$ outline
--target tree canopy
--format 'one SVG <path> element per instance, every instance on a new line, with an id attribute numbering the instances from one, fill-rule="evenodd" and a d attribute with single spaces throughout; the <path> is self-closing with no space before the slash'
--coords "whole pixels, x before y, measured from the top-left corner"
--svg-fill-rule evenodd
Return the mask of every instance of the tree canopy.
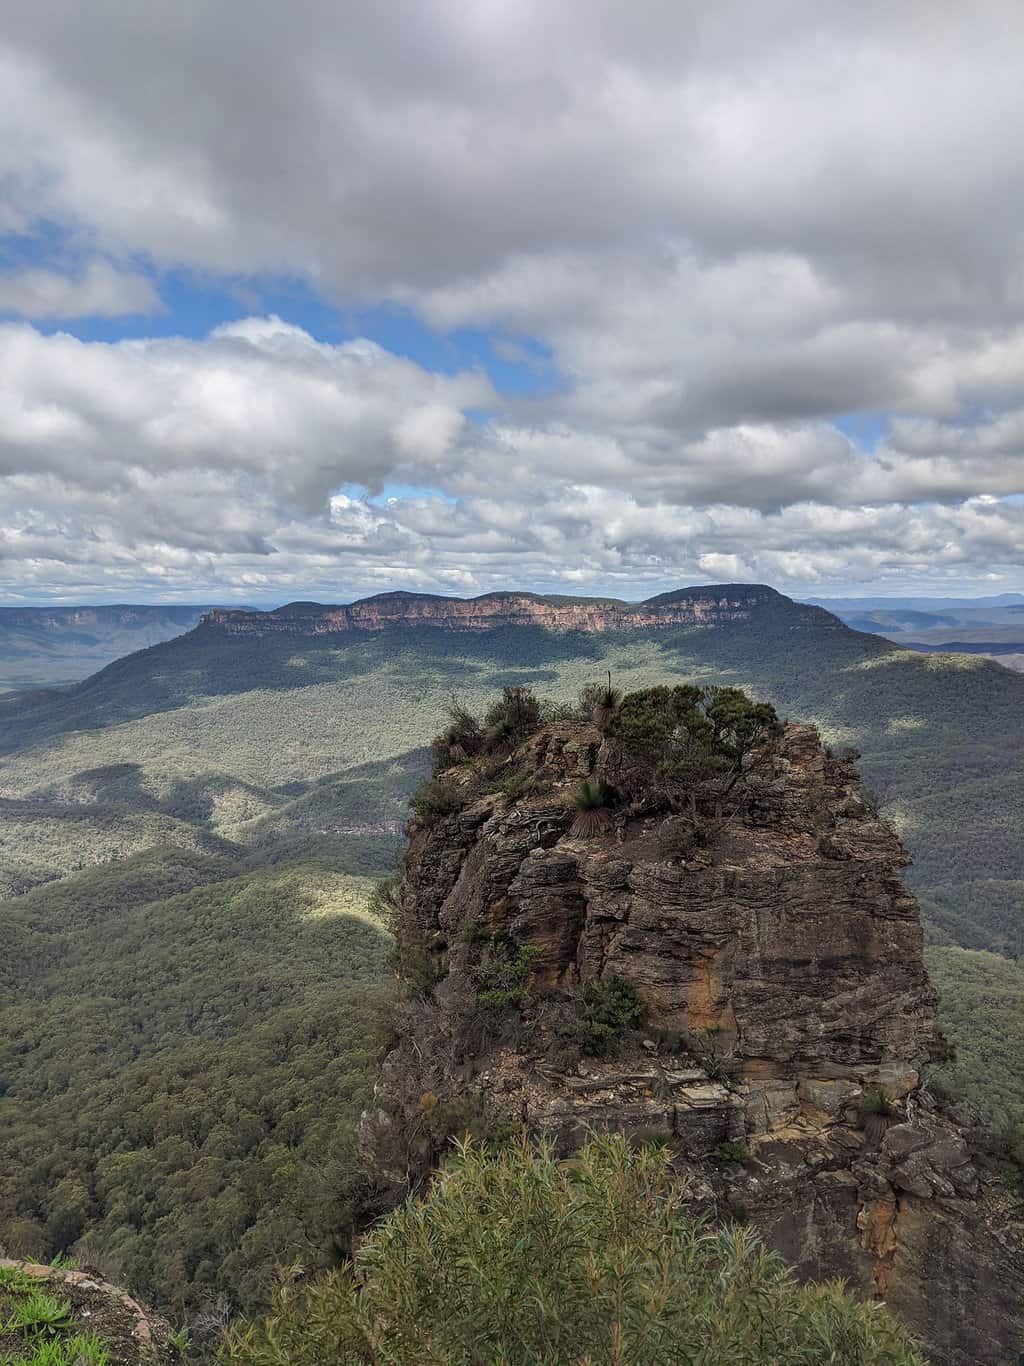
<path id="1" fill-rule="evenodd" d="M 523 1140 L 494 1153 L 463 1143 L 423 1200 L 411 1201 L 385 1218 L 361 1244 L 354 1267 L 306 1285 L 284 1283 L 268 1319 L 232 1328 L 220 1360 L 234 1366 L 321 1366 L 324 1362 L 406 1366 L 414 1362 L 447 1362 L 450 1366 L 636 1362 L 728 1366 L 815 1366 L 831 1360 L 850 1366 L 925 1366 L 911 1340 L 881 1306 L 856 1300 L 838 1284 L 802 1286 L 747 1225 L 716 1229 L 685 1212 L 686 1188 L 672 1175 L 668 1150 L 653 1144 L 633 1149 L 620 1135 L 592 1141 L 570 1163 L 556 1160 L 549 1149 Z"/>
<path id="2" fill-rule="evenodd" d="M 610 731 L 621 745 L 626 764 L 637 763 L 651 769 L 668 785 L 688 785 L 722 777 L 730 787 L 744 772 L 756 750 L 781 733 L 781 725 L 772 705 L 755 701 L 735 687 L 701 687 L 691 684 L 653 686 L 629 693 L 622 700 Z"/>

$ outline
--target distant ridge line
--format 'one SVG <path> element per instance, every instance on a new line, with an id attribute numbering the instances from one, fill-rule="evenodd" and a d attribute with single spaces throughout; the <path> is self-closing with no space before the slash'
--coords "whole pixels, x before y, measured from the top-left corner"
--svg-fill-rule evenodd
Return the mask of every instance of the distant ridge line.
<path id="1" fill-rule="evenodd" d="M 794 628 L 811 627 L 847 630 L 837 618 L 823 608 L 794 602 L 766 584 L 725 584 L 684 587 L 633 604 L 609 598 L 578 598 L 503 590 L 468 599 L 402 591 L 383 593 L 340 606 L 299 601 L 268 612 L 217 608 L 202 616 L 200 628 L 232 635 L 290 634 L 304 636 L 353 631 L 377 632 L 393 628 L 428 627 L 452 631 L 477 631 L 519 626 L 539 626 L 547 629 L 598 632 L 685 626 L 711 626 L 770 618 Z"/>

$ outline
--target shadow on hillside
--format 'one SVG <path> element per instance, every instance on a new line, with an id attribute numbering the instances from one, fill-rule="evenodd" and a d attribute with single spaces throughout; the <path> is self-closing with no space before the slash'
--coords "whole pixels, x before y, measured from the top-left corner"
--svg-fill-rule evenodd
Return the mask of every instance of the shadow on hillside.
<path id="1" fill-rule="evenodd" d="M 210 822 L 216 813 L 218 799 L 237 795 L 248 796 L 266 806 L 269 795 L 239 779 L 215 771 L 176 782 L 165 797 L 158 797 L 145 787 L 145 771 L 141 764 L 125 762 L 80 771 L 69 778 L 73 805 L 126 808 L 134 813 L 154 813 L 172 817 L 194 825 L 204 825 Z"/>
<path id="2" fill-rule="evenodd" d="M 400 840 L 409 814 L 408 801 L 413 790 L 429 774 L 431 762 L 429 747 L 419 747 L 387 760 L 370 762 L 321 777 L 306 786 L 306 790 L 273 811 L 246 824 L 241 830 L 247 844 L 258 846 L 294 837 L 302 831 L 310 835 L 382 838 L 386 840 Z"/>
<path id="3" fill-rule="evenodd" d="M 125 762 L 83 770 L 73 775 L 71 782 L 73 789 L 81 792 L 88 801 L 100 805 L 126 805 L 139 812 L 155 812 L 163 809 L 162 804 L 142 786 L 143 770 L 141 764 Z"/>
<path id="4" fill-rule="evenodd" d="M 63 733 L 105 728 L 213 698 L 259 691 L 282 692 L 328 684 L 366 682 L 403 675 L 415 680 L 418 690 L 452 691 L 471 682 L 502 687 L 502 680 L 546 682 L 555 676 L 552 666 L 569 660 L 601 658 L 611 638 L 580 633 L 557 633 L 531 626 L 472 633 L 449 633 L 426 627 L 379 634 L 358 633 L 311 637 L 233 637 L 202 628 L 114 662 L 81 683 L 60 692 L 24 694 L 0 700 L 0 753 L 11 753 Z"/>
<path id="5" fill-rule="evenodd" d="M 171 817 L 206 831 L 217 812 L 217 798 L 239 794 L 251 797 L 265 806 L 273 801 L 273 809 L 242 823 L 247 844 L 273 843 L 282 836 L 291 839 L 302 833 L 313 835 L 357 835 L 398 837 L 407 818 L 408 797 L 430 770 L 430 750 L 425 745 L 385 760 L 368 762 L 312 780 L 267 792 L 216 772 L 177 782 L 164 798 L 157 798 L 143 786 L 144 772 L 140 764 L 123 763 L 81 771 L 71 778 L 72 787 L 81 793 L 81 801 L 60 805 L 60 813 L 88 814 L 97 810 L 143 812 Z M 28 807 L 31 813 L 58 809 L 49 803 L 35 802 Z"/>

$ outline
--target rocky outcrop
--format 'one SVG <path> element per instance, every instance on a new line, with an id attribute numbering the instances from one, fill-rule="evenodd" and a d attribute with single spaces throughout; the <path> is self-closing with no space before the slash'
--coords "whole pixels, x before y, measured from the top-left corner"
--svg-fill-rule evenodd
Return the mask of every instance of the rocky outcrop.
<path id="1" fill-rule="evenodd" d="M 475 1093 L 494 1121 L 522 1124 L 568 1153 L 592 1130 L 664 1134 L 696 1192 L 722 1215 L 742 1213 L 808 1278 L 846 1277 L 859 1291 L 885 1299 L 928 1344 L 933 1362 L 947 1366 L 1005 1362 L 1024 1349 L 1024 1229 L 1005 1190 L 984 1178 L 974 1157 L 976 1123 L 968 1111 L 944 1111 L 920 1084 L 920 1065 L 948 1053 L 936 1023 L 936 996 L 924 971 L 918 906 L 900 876 L 908 860 L 895 834 L 862 799 L 854 766 L 823 751 L 812 727 L 793 725 L 729 799 L 701 788 L 686 814 L 621 806 L 596 837 L 575 835 L 567 793 L 584 778 L 616 788 L 616 749 L 590 725 L 565 723 L 542 728 L 507 764 L 533 781 L 533 794 L 514 802 L 496 792 L 469 793 L 463 808 L 428 825 L 412 825 L 401 896 L 401 931 L 443 974 L 433 990 L 407 1005 L 400 1040 L 385 1062 L 373 1110 L 364 1117 L 363 1144 L 378 1168 L 400 1185 L 430 1152 L 430 1117 L 446 1104 Z M 625 1034 L 613 1057 L 562 1057 L 551 1022 L 588 983 L 615 978 L 631 984 L 646 1009 L 645 1027 Z M 528 993 L 501 1023 L 480 1008 L 482 946 L 495 945 L 529 969 Z M 706 831 L 703 845 L 686 836 L 696 827 Z"/>
<path id="2" fill-rule="evenodd" d="M 69 1307 L 66 1332 L 87 1331 L 95 1335 L 107 1354 L 104 1359 L 127 1366 L 167 1366 L 183 1358 L 172 1342 L 171 1329 L 165 1321 L 142 1307 L 131 1295 L 92 1271 L 56 1267 L 0 1257 L 0 1268 L 38 1282 Z M 21 1360 L 20 1356 L 3 1359 Z"/>
<path id="3" fill-rule="evenodd" d="M 530 625 L 551 630 L 596 632 L 748 622 L 755 618 L 784 615 L 791 627 L 825 626 L 846 629 L 824 609 L 798 604 L 767 587 L 758 585 L 720 585 L 684 589 L 632 605 L 612 600 L 551 598 L 529 593 L 494 593 L 471 599 L 398 592 L 382 594 L 340 607 L 298 602 L 268 613 L 214 608 L 202 618 L 204 628 L 232 635 L 281 634 L 307 636 L 357 630 L 378 631 L 395 627 L 430 627 L 452 631 L 477 631 Z"/>

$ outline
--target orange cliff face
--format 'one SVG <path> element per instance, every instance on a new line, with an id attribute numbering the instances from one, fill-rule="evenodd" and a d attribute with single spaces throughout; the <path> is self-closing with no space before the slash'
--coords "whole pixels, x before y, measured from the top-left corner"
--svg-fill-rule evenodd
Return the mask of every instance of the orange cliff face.
<path id="1" fill-rule="evenodd" d="M 843 628 L 840 622 L 824 609 L 798 604 L 764 585 L 716 585 L 683 589 L 634 604 L 598 599 L 549 598 L 529 593 L 495 593 L 469 599 L 399 592 L 382 594 L 339 607 L 300 602 L 268 612 L 215 609 L 202 618 L 202 626 L 233 635 L 287 634 L 309 636 L 354 630 L 379 631 L 396 627 L 433 627 L 453 631 L 474 631 L 516 626 L 538 626 L 546 629 L 597 632 L 743 622 L 758 616 L 786 617 L 786 625 Z"/>

